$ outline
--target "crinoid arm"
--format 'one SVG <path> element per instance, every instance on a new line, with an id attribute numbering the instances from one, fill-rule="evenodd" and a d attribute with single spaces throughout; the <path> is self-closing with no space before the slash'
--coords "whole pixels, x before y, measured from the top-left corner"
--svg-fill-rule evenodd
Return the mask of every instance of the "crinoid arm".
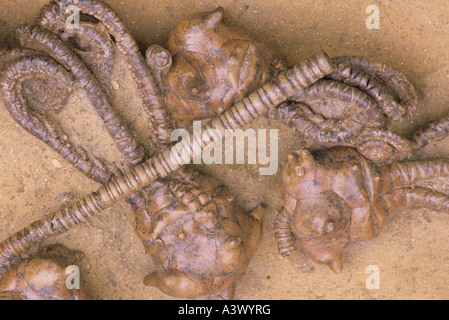
<path id="1" fill-rule="evenodd" d="M 412 119 L 415 113 L 417 104 L 417 94 L 414 87 L 403 74 L 391 67 L 385 64 L 373 61 L 367 58 L 358 56 L 340 56 L 332 59 L 337 69 L 328 77 L 358 88 L 370 95 L 378 104 L 386 115 L 393 120 L 400 121 L 408 121 Z"/>
<path id="2" fill-rule="evenodd" d="M 269 115 L 273 118 L 281 119 L 288 126 L 304 136 L 307 139 L 325 146 L 348 145 L 353 145 L 358 135 L 366 128 L 378 128 L 384 126 L 385 119 L 372 98 L 362 91 L 358 89 L 336 81 L 328 80 L 321 80 L 303 90 L 298 91 L 291 99 L 296 103 L 284 103 L 279 105 L 276 110 Z"/>
<path id="3" fill-rule="evenodd" d="M 5 106 L 9 111 L 12 117 L 24 128 L 30 133 L 44 142 L 75 166 L 79 170 L 87 176 L 98 182 L 106 182 L 111 176 L 111 174 L 104 164 L 98 159 L 87 154 L 85 150 L 73 144 L 65 134 L 53 123 L 45 116 L 45 112 L 55 112 L 54 108 L 47 110 L 38 111 L 29 107 L 29 103 L 23 95 L 24 88 L 29 82 L 38 79 L 58 79 L 59 83 L 65 84 L 68 90 L 74 86 L 74 80 L 71 74 L 66 71 L 62 66 L 56 63 L 53 59 L 38 55 L 34 56 L 25 56 L 13 62 L 2 75 L 1 86 L 2 94 Z M 68 98 L 61 97 L 61 103 Z M 40 92 L 31 92 L 32 95 Z M 58 100 L 57 96 L 53 99 Z"/>
<path id="4" fill-rule="evenodd" d="M 359 152 L 367 158 L 378 163 L 388 162 L 405 159 L 410 156 L 414 146 L 413 142 L 392 132 L 393 131 L 378 129 L 368 129 L 363 132 L 357 137 L 356 146 Z"/>
<path id="5" fill-rule="evenodd" d="M 427 181 L 438 178 L 447 178 L 449 175 L 449 160 L 443 159 L 436 159 L 434 160 L 419 160 L 411 161 L 395 162 L 388 166 L 382 168 L 384 175 L 391 184 L 391 187 L 413 186 L 420 182 Z"/>
<path id="6" fill-rule="evenodd" d="M 416 209 L 423 208 L 440 212 L 449 212 L 449 195 L 441 192 L 435 191 L 429 188 L 417 187 L 404 187 L 402 188 L 397 188 L 388 193 L 384 194 L 382 198 L 385 202 L 387 206 L 391 211 L 395 211 L 397 209 Z"/>
<path id="7" fill-rule="evenodd" d="M 45 28 L 52 29 L 55 22 L 65 23 L 67 10 L 71 5 L 75 5 L 83 15 L 90 16 L 103 24 L 107 32 L 116 44 L 119 51 L 124 55 L 126 65 L 130 69 L 137 84 L 142 98 L 144 107 L 150 116 L 149 126 L 154 136 L 152 141 L 153 147 L 157 147 L 165 143 L 169 142 L 170 134 L 173 128 L 167 124 L 166 119 L 168 115 L 164 100 L 156 80 L 139 49 L 137 43 L 127 30 L 117 14 L 110 6 L 102 2 L 94 0 L 60 0 L 52 2 L 43 9 L 36 22 Z"/>

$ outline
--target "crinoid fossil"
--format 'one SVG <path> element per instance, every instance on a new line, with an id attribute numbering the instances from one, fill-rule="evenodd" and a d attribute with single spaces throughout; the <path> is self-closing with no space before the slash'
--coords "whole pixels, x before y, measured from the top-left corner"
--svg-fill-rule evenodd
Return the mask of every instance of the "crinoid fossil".
<path id="1" fill-rule="evenodd" d="M 392 211 L 393 201 L 407 205 L 421 201 L 423 205 L 445 206 L 446 201 L 417 188 L 404 198 L 393 189 L 361 190 L 387 175 L 379 165 L 405 159 L 430 142 L 446 137 L 449 126 L 448 118 L 443 118 L 410 137 L 404 137 L 390 130 L 389 121 L 410 121 L 417 106 L 417 92 L 404 75 L 390 67 L 361 57 L 330 57 L 323 51 L 290 68 L 274 58 L 267 47 L 251 38 L 246 32 L 223 24 L 223 8 L 186 17 L 170 34 L 166 46 L 152 45 L 142 54 L 136 42 L 111 7 L 98 0 L 55 0 L 44 7 L 34 23 L 17 26 L 15 36 L 19 47 L 11 49 L 0 48 L 1 94 L 5 106 L 14 120 L 28 132 L 42 141 L 86 176 L 101 185 L 98 190 L 35 221 L 18 232 L 11 230 L 11 235 L 0 244 L 0 275 L 14 294 L 10 297 L 33 298 L 23 287 L 18 291 L 11 285 L 24 263 L 39 261 L 53 268 L 54 260 L 34 260 L 40 256 L 25 257 L 28 251 L 53 236 L 62 234 L 83 223 L 118 201 L 126 199 L 136 217 L 136 232 L 153 264 L 153 268 L 143 281 L 171 296 L 190 298 L 206 297 L 232 300 L 237 283 L 244 275 L 262 236 L 263 204 L 245 212 L 227 189 L 215 180 L 186 166 L 184 155 L 191 159 L 200 155 L 216 136 L 225 136 L 226 129 L 241 129 L 260 117 L 268 116 L 281 121 L 307 139 L 324 147 L 346 146 L 335 153 L 323 151 L 320 161 L 329 161 L 329 167 L 316 169 L 325 179 L 317 184 L 324 189 L 310 196 L 310 208 L 305 215 L 295 211 L 307 191 L 309 180 L 301 185 L 300 178 L 309 177 L 306 173 L 317 168 L 309 154 L 302 170 L 296 163 L 301 156 L 293 153 L 284 175 L 286 208 L 277 219 L 277 236 L 282 253 L 290 253 L 297 228 L 301 233 L 297 238 L 315 260 L 324 262 L 339 271 L 338 255 L 348 241 L 376 236 L 386 216 Z M 104 159 L 83 144 L 75 142 L 53 117 L 67 108 L 71 95 L 81 93 L 125 161 L 119 164 Z M 124 118 L 114 101 L 114 86 L 109 77 L 119 55 L 134 81 L 147 117 L 148 137 L 138 139 L 137 131 Z M 190 143 L 171 141 L 170 137 L 174 129 L 181 128 L 192 131 L 191 125 L 193 120 L 201 120 L 204 132 L 213 132 L 209 140 L 193 132 Z M 351 188 L 340 194 L 339 186 L 329 185 L 345 166 L 349 166 L 347 186 Z M 80 13 L 79 28 L 69 28 L 66 19 L 69 6 L 76 6 Z M 357 211 L 358 200 L 345 198 L 345 192 L 353 192 L 364 208 L 373 207 L 370 212 Z M 55 297 L 74 297 L 56 293 Z M 62 250 L 60 256 L 72 254 Z M 320 216 L 324 211 L 331 217 Z M 405 192 L 405 184 L 399 189 Z"/>
<path id="2" fill-rule="evenodd" d="M 440 177 L 446 177 L 449 173 L 449 162 L 445 160 L 413 161 L 395 162 L 389 165 L 377 166 L 368 160 L 354 149 L 349 147 L 338 147 L 327 150 L 311 151 L 305 148 L 290 154 L 283 170 L 282 192 L 285 199 L 285 206 L 278 214 L 275 227 L 276 237 L 280 253 L 285 256 L 290 255 L 295 250 L 297 242 L 313 261 L 327 265 L 335 272 L 342 272 L 342 253 L 350 242 L 377 237 L 388 217 L 402 209 L 411 208 L 426 208 L 437 211 L 447 211 L 449 207 L 449 196 L 445 193 L 424 187 L 419 183 Z"/>

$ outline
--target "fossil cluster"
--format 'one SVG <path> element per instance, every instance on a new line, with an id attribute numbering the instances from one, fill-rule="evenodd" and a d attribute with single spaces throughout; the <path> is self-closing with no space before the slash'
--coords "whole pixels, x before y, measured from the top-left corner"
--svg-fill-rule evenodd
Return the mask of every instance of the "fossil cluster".
<path id="1" fill-rule="evenodd" d="M 79 260 L 83 254 L 61 246 L 45 247 L 29 252 L 44 240 L 72 229 L 121 199 L 125 199 L 136 218 L 136 233 L 155 266 L 142 281 L 173 297 L 233 299 L 236 286 L 243 276 L 263 234 L 262 224 L 266 206 L 262 203 L 248 213 L 237 205 L 229 190 L 214 179 L 196 171 L 170 155 L 173 147 L 193 156 L 208 145 L 199 137 L 193 137 L 194 146 L 170 142 L 170 133 L 177 128 L 190 129 L 193 120 L 201 120 L 204 127 L 221 131 L 243 127 L 259 117 L 268 117 L 281 122 L 324 149 L 314 150 L 304 149 L 290 153 L 283 169 L 281 191 L 285 206 L 277 215 L 274 228 L 280 254 L 287 257 L 299 244 L 313 261 L 326 264 L 337 273 L 342 269 L 342 253 L 349 242 L 377 237 L 388 216 L 402 208 L 449 209 L 448 194 L 419 186 L 418 182 L 449 174 L 448 161 L 413 161 L 406 159 L 428 143 L 445 137 L 449 127 L 449 118 L 444 118 L 408 138 L 389 130 L 389 121 L 410 121 L 419 103 L 416 90 L 403 74 L 384 64 L 361 57 L 330 57 L 323 51 L 291 69 L 275 59 L 268 48 L 253 39 L 244 31 L 223 24 L 223 8 L 186 17 L 172 31 L 165 46 L 152 45 L 142 54 L 135 41 L 112 8 L 98 0 L 55 0 L 45 6 L 33 24 L 18 25 L 15 35 L 18 48 L 0 48 L 0 85 L 3 102 L 13 118 L 28 132 L 44 142 L 86 176 L 102 185 L 98 190 L 76 203 L 49 214 L 0 242 L 0 297 L 7 299 L 87 299 L 90 295 L 82 290 L 66 289 L 64 268 Z M 83 91 L 118 149 L 127 160 L 129 171 L 125 175 L 112 163 L 106 163 L 72 141 L 49 115 L 63 109 L 75 88 Z M 112 107 L 108 75 L 113 69 L 115 52 L 120 52 L 137 85 L 148 119 L 151 135 L 146 145 L 139 143 L 131 129 Z M 69 28 L 66 23 L 68 6 L 76 6 L 81 12 L 79 28 Z"/>

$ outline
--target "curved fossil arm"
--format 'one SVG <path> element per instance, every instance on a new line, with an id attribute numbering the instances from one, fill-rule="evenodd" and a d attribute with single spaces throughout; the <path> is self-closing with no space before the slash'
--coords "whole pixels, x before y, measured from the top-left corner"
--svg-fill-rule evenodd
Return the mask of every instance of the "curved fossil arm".
<path id="1" fill-rule="evenodd" d="M 55 32 L 59 32 L 59 30 L 55 30 L 55 21 L 65 21 L 65 16 L 67 8 L 72 5 L 76 6 L 80 12 L 94 17 L 104 24 L 107 30 L 113 38 L 118 48 L 124 56 L 127 67 L 131 70 L 142 97 L 144 107 L 150 116 L 149 125 L 153 134 L 152 141 L 153 145 L 157 147 L 164 141 L 169 141 L 170 134 L 173 129 L 168 121 L 166 122 L 168 115 L 164 100 L 159 88 L 156 80 L 140 51 L 135 41 L 126 29 L 116 13 L 106 4 L 93 0 L 56 0 L 44 7 L 40 14 L 36 19 L 36 23 Z"/>
<path id="2" fill-rule="evenodd" d="M 144 151 L 138 144 L 130 131 L 115 114 L 112 107 L 97 80 L 77 56 L 63 43 L 52 33 L 35 26 L 27 25 L 22 25 L 16 28 L 16 38 L 22 47 L 44 52 L 57 61 L 73 74 L 86 91 L 88 97 L 99 116 L 103 120 L 110 135 L 114 140 L 119 150 L 126 155 L 133 165 L 140 163 L 144 158 Z"/>
<path id="3" fill-rule="evenodd" d="M 390 118 L 397 121 L 406 121 L 411 120 L 415 113 L 417 102 L 417 94 L 412 84 L 408 81 L 404 75 L 387 65 L 382 63 L 372 61 L 364 57 L 356 56 L 347 57 L 347 56 L 333 58 L 336 68 L 329 78 L 357 87 L 366 92 L 373 98 Z"/>
<path id="4" fill-rule="evenodd" d="M 413 140 L 416 144 L 414 150 L 418 150 L 429 143 L 433 141 L 437 141 L 442 139 L 446 137 L 449 133 L 449 116 L 445 116 L 437 121 L 430 124 L 425 128 L 420 130 L 413 135 Z"/>
<path id="5" fill-rule="evenodd" d="M 294 233 L 293 233 L 289 224 L 289 217 L 284 207 L 276 215 L 274 227 L 275 227 L 275 239 L 278 245 L 279 253 L 283 256 L 288 256 L 292 254 L 292 252 L 296 250 L 296 241 Z"/>
<path id="6" fill-rule="evenodd" d="M 165 149 L 134 168 L 125 175 L 111 179 L 111 181 L 75 204 L 64 208 L 46 216 L 11 236 L 0 244 L 0 270 L 7 271 L 11 264 L 17 260 L 19 255 L 48 237 L 62 233 L 81 223 L 87 222 L 91 217 L 120 200 L 139 190 L 159 177 L 164 177 L 183 166 L 183 160 L 170 149 Z M 315 56 L 279 75 L 206 125 L 204 129 L 214 129 L 224 135 L 226 129 L 236 129 L 250 123 L 259 116 L 264 115 L 272 108 L 289 98 L 299 90 L 307 87 L 333 71 L 333 63 L 327 55 L 323 52 Z M 175 150 L 181 150 L 185 154 L 189 154 L 191 160 L 211 142 L 202 140 L 200 135 L 194 134 L 192 146 L 184 144 L 183 140 L 174 146 Z"/>
<path id="7" fill-rule="evenodd" d="M 376 128 L 384 126 L 385 119 L 377 107 L 373 99 L 358 89 L 339 82 L 328 80 L 321 80 L 295 95 L 292 100 L 305 106 L 305 108 L 298 108 L 297 105 L 285 103 L 280 105 L 277 109 L 277 113 L 274 117 L 282 120 L 288 126 L 300 133 L 306 138 L 326 146 L 332 146 L 345 143 L 354 144 L 357 136 L 361 132 L 366 128 Z M 330 99 L 349 105 L 354 104 L 358 106 L 337 111 L 342 108 L 336 104 L 329 108 L 325 102 Z M 354 125 L 354 121 L 357 121 L 358 125 Z M 317 108 L 317 112 L 314 112 L 314 108 Z"/>
<path id="8" fill-rule="evenodd" d="M 374 100 L 388 118 L 397 121 L 410 121 L 416 113 L 418 94 L 413 86 L 402 73 L 382 63 L 372 61 L 366 58 L 357 56 L 346 57 L 346 56 L 332 58 L 336 69 L 325 78 L 331 79 L 362 90 Z M 441 140 L 449 134 L 449 117 L 445 116 L 417 132 L 409 139 L 402 137 L 382 128 L 376 128 L 376 130 L 368 130 L 357 138 L 356 146 L 360 152 L 372 160 L 377 161 L 382 160 L 403 159 L 412 151 L 416 151 L 433 141 Z"/>
<path id="9" fill-rule="evenodd" d="M 107 168 L 97 159 L 89 156 L 83 149 L 72 144 L 67 137 L 63 134 L 47 119 L 42 114 L 27 107 L 27 104 L 22 94 L 23 84 L 29 77 L 36 77 L 43 76 L 44 79 L 50 77 L 58 79 L 61 83 L 71 89 L 74 85 L 74 80 L 71 74 L 54 60 L 50 58 L 34 55 L 36 56 L 26 56 L 18 59 L 3 73 L 1 84 L 2 95 L 6 107 L 14 119 L 24 128 L 30 133 L 38 138 L 54 149 L 84 174 L 98 182 L 103 183 L 109 179 L 111 174 Z"/>
<path id="10" fill-rule="evenodd" d="M 387 163 L 400 160 L 405 159 L 409 156 L 415 145 L 414 142 L 393 132 L 388 130 L 367 128 L 369 129 L 362 132 L 357 138 L 355 145 L 359 151 L 367 158 L 378 163 Z"/>
<path id="11" fill-rule="evenodd" d="M 415 145 L 412 141 L 386 129 L 386 119 L 377 107 L 377 103 L 366 93 L 356 88 L 337 81 L 327 80 L 320 80 L 315 84 L 297 93 L 293 98 L 294 102 L 284 102 L 271 112 L 270 117 L 281 120 L 288 126 L 304 136 L 304 138 L 328 147 L 342 145 L 352 146 L 357 148 L 364 156 L 373 161 L 384 162 L 406 158 L 410 153 Z M 339 104 L 341 109 L 342 104 L 348 106 L 338 115 Z M 329 107 L 328 100 L 337 102 Z"/>

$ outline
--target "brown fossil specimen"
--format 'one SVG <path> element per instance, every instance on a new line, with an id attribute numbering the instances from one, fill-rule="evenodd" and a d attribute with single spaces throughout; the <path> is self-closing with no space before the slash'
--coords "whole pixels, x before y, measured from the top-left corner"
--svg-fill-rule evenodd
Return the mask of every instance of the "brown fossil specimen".
<path id="1" fill-rule="evenodd" d="M 87 65 L 94 64 L 98 70 L 104 64 L 111 65 L 112 55 L 102 56 L 103 51 L 98 49 L 109 45 L 110 38 L 116 44 L 116 48 L 123 54 L 126 63 L 139 87 L 145 110 L 149 113 L 149 125 L 153 133 L 152 142 L 157 145 L 161 141 L 166 141 L 172 129 L 171 127 L 166 127 L 167 123 L 165 120 L 167 116 L 164 99 L 150 68 L 146 63 L 135 41 L 114 11 L 107 5 L 99 1 L 89 0 L 71 0 L 67 1 L 53 1 L 43 9 L 34 23 L 57 34 L 67 35 L 62 38 L 75 53 L 78 47 L 88 47 L 92 58 L 87 61 Z M 70 5 L 75 5 L 81 14 L 80 27 L 87 25 L 91 28 L 94 22 L 98 27 L 94 32 L 74 32 L 67 28 L 66 22 L 66 13 Z M 87 41 L 88 45 L 81 45 Z M 107 32 L 107 37 L 103 36 Z"/>
<path id="2" fill-rule="evenodd" d="M 17 263 L 21 253 L 51 236 L 62 233 L 83 222 L 120 199 L 127 198 L 136 214 L 137 232 L 157 268 L 145 280 L 146 284 L 156 286 L 166 293 L 182 297 L 213 296 L 219 298 L 232 298 L 236 282 L 243 274 L 260 237 L 263 208 L 257 208 L 249 215 L 236 206 L 228 192 L 211 179 L 181 168 L 185 162 L 179 157 L 173 157 L 169 136 L 175 126 L 188 127 L 192 120 L 204 120 L 205 130 L 215 128 L 224 136 L 225 129 L 236 129 L 248 124 L 256 118 L 267 114 L 280 119 L 309 139 L 324 146 L 345 145 L 355 146 L 367 158 L 377 161 L 388 161 L 407 157 L 411 151 L 446 135 L 447 119 L 429 127 L 409 140 L 387 130 L 388 120 L 405 121 L 411 118 L 416 105 L 416 93 L 404 76 L 391 68 L 359 57 L 340 57 L 332 60 L 323 52 L 288 70 L 275 63 L 267 50 L 243 32 L 222 24 L 222 8 L 184 19 L 171 34 L 166 49 L 156 44 L 147 49 L 145 60 L 135 42 L 110 6 L 94 0 L 57 0 L 45 7 L 33 25 L 22 25 L 17 28 L 16 37 L 22 48 L 0 53 L 2 69 L 1 86 L 3 99 L 12 116 L 29 132 L 45 142 L 87 176 L 102 184 L 102 187 L 79 202 L 48 215 L 13 235 L 0 244 L 0 277 Z M 82 88 L 119 149 L 127 157 L 131 172 L 120 177 L 115 169 L 71 142 L 55 123 L 48 120 L 46 113 L 60 111 L 74 88 Z M 138 85 L 151 130 L 150 147 L 146 150 L 137 143 L 131 131 L 113 110 L 108 93 L 108 75 L 114 63 L 114 53 L 119 50 Z M 178 142 L 175 149 L 195 157 L 208 144 L 199 136 L 193 134 L 193 146 Z M 66 11 L 70 5 L 76 5 L 81 13 L 80 29 L 68 29 L 66 22 Z M 293 239 L 286 226 L 280 240 L 288 252 Z M 287 215 L 281 214 L 277 222 L 287 224 Z M 315 211 L 326 203 L 317 202 Z"/>
<path id="3" fill-rule="evenodd" d="M 236 282 L 244 273 L 250 258 L 257 247 L 261 234 L 263 210 L 259 207 L 250 216 L 237 207 L 225 190 L 220 189 L 212 179 L 193 175 L 189 169 L 188 173 L 181 171 L 146 187 L 141 193 L 131 195 L 130 200 L 136 213 L 137 225 L 137 233 L 143 241 L 148 253 L 156 263 L 157 271 L 148 276 L 145 281 L 146 284 L 156 286 L 166 293 L 182 297 L 195 297 L 203 295 L 215 296 L 219 298 L 232 298 Z M 154 102 L 148 107 L 149 115 L 153 114 L 156 107 L 161 111 L 166 107 L 160 102 Z M 170 118 L 165 114 L 158 123 L 159 127 L 170 128 Z M 167 143 L 165 135 L 161 133 L 156 136 L 160 139 L 155 146 L 162 146 Z M 205 116 L 200 113 L 192 116 L 200 119 Z M 102 13 L 107 25 L 110 17 Z M 140 85 L 142 96 L 146 94 Z M 136 65 L 136 61 L 131 61 L 130 65 Z M 119 46 L 121 39 L 116 39 Z M 118 21 L 110 23 L 114 25 Z M 126 59 L 128 54 L 124 52 Z"/>
<path id="4" fill-rule="evenodd" d="M 88 221 L 91 216 L 109 206 L 113 203 L 128 196 L 142 188 L 154 182 L 157 178 L 161 179 L 180 168 L 184 164 L 180 158 L 171 157 L 171 149 L 165 149 L 142 164 L 135 167 L 126 175 L 112 179 L 97 191 L 76 204 L 66 207 L 59 211 L 48 215 L 8 238 L 0 246 L 1 250 L 0 261 L 4 271 L 8 270 L 17 259 L 19 255 L 46 238 L 66 231 L 80 223 Z M 205 130 L 214 128 L 223 134 L 226 128 L 239 128 L 263 114 L 302 88 L 306 87 L 332 71 L 332 65 L 325 54 L 321 54 L 279 75 L 254 92 L 205 126 Z M 220 257 L 222 270 L 231 270 L 235 268 L 239 272 L 244 269 L 248 258 L 240 255 L 244 253 L 250 255 L 254 247 L 254 239 L 250 238 L 246 244 L 243 243 L 249 235 L 243 235 L 238 239 L 220 238 L 214 245 L 225 246 L 224 254 Z M 224 207 L 220 215 L 210 216 L 206 213 L 206 219 L 217 219 L 221 224 L 220 217 L 227 217 L 222 221 L 227 225 L 224 232 L 216 235 L 223 237 L 227 235 L 235 236 L 234 228 L 237 221 L 245 226 L 251 220 L 237 220 L 237 215 L 232 212 L 233 206 L 228 197 L 218 199 L 218 207 Z M 168 270 L 147 278 L 147 284 L 158 284 L 169 292 L 180 293 L 172 290 L 171 283 L 179 281 L 181 285 L 187 284 L 192 285 L 183 277 L 176 272 Z M 208 144 L 199 137 L 194 134 L 192 147 L 181 142 L 175 145 L 178 150 L 184 150 L 193 157 Z M 228 279 L 217 279 L 218 283 L 208 280 L 212 288 L 224 290 L 221 297 L 232 297 L 232 286 L 227 289 L 223 288 L 230 284 Z M 203 214 L 201 201 L 205 199 L 201 196 L 197 201 L 189 202 L 187 198 L 183 200 L 185 204 L 189 203 L 194 208 L 192 217 L 199 217 Z M 203 293 L 205 283 L 193 283 L 192 291 L 196 293 Z M 228 259 L 236 256 L 236 265 Z M 255 213 L 255 218 L 260 217 L 260 213 Z M 192 195 L 185 191 L 186 196 Z M 138 198 L 135 203 L 140 205 Z M 242 274 L 237 273 L 238 278 Z"/>
<path id="5" fill-rule="evenodd" d="M 81 223 L 87 222 L 90 217 L 110 206 L 117 201 L 121 200 L 155 181 L 156 179 L 165 177 L 183 166 L 184 162 L 180 157 L 173 157 L 172 149 L 164 149 L 141 164 L 136 166 L 127 174 L 113 178 L 106 184 L 76 203 L 48 215 L 41 219 L 34 222 L 28 227 L 14 234 L 0 244 L 0 263 L 6 270 L 19 255 L 48 237 L 62 233 Z M 258 117 L 267 113 L 269 108 L 273 108 L 302 88 L 308 86 L 332 71 L 331 63 L 325 54 L 320 54 L 281 74 L 242 100 L 206 125 L 204 129 L 217 129 L 223 136 L 226 128 L 240 128 L 249 123 Z M 185 145 L 183 141 L 178 142 L 173 148 L 190 155 L 191 159 L 199 154 L 211 142 L 203 140 L 194 133 L 191 145 Z"/>
<path id="6" fill-rule="evenodd" d="M 116 116 L 100 83 L 91 71 L 96 69 L 97 63 L 92 55 L 77 56 L 69 37 L 65 36 L 61 41 L 55 33 L 37 26 L 22 25 L 17 28 L 16 37 L 21 45 L 28 50 L 18 51 L 16 60 L 13 56 L 9 65 L 3 74 L 1 84 L 5 104 L 14 118 L 27 130 L 54 148 L 87 176 L 105 184 L 101 191 L 93 194 L 83 201 L 37 221 L 1 244 L 1 256 L 2 274 L 7 272 L 18 262 L 20 254 L 52 235 L 62 233 L 118 200 L 127 197 L 136 212 L 137 232 L 155 262 L 157 270 L 146 278 L 145 284 L 157 286 L 166 293 L 183 297 L 194 297 L 208 295 L 220 298 L 232 298 L 236 282 L 243 274 L 260 238 L 263 208 L 256 208 L 251 214 L 247 214 L 237 207 L 228 193 L 212 180 L 191 172 L 178 170 L 183 164 L 180 159 L 171 157 L 171 149 L 166 149 L 150 159 L 141 166 L 135 167 L 129 175 L 113 179 L 113 171 L 96 159 L 89 156 L 82 148 L 74 146 L 46 116 L 37 108 L 30 108 L 28 101 L 35 96 L 38 103 L 47 92 L 35 90 L 36 77 L 44 82 L 53 72 L 58 80 L 67 85 L 67 90 L 79 84 L 84 90 L 120 151 L 126 155 L 132 165 L 141 162 L 143 155 L 142 148 L 138 145 L 127 126 Z M 96 1 L 56 1 L 44 9 L 37 21 L 44 26 L 61 16 L 68 4 L 75 3 L 81 7 L 81 12 L 92 15 L 101 22 L 114 38 L 118 49 L 122 52 L 139 85 L 148 112 L 156 121 L 153 141 L 157 151 L 164 146 L 170 125 L 162 93 L 158 89 L 149 68 L 144 64 L 135 44 L 110 8 Z M 206 128 L 215 128 L 224 133 L 225 128 L 237 128 L 251 121 L 296 92 L 300 88 L 305 87 L 331 71 L 331 65 L 326 55 L 322 54 L 282 74 L 213 121 Z M 228 105 L 235 101 L 236 97 L 244 88 L 244 81 L 253 82 L 242 77 L 241 81 Z M 221 10 L 204 15 L 206 22 L 217 15 L 221 16 Z M 201 149 L 206 143 L 194 135 L 195 144 Z M 195 150 L 195 146 L 188 146 L 178 143 L 177 149 Z M 91 31 L 92 41 L 101 42 L 97 33 Z M 195 118 L 205 119 L 204 113 L 199 111 Z M 29 88 L 29 96 L 22 95 L 24 88 Z M 255 69 L 248 61 L 244 68 Z M 93 31 L 91 23 L 87 29 Z M 204 31 L 209 32 L 210 25 Z M 84 65 L 83 59 L 89 60 Z"/>
<path id="7" fill-rule="evenodd" d="M 167 48 L 171 55 L 172 59 L 166 59 L 162 67 L 157 62 L 156 57 L 160 57 L 160 50 L 154 50 L 151 46 L 147 53 L 147 60 L 154 69 L 159 70 L 159 78 L 166 96 L 167 106 L 178 127 L 190 126 L 193 120 L 201 119 L 209 120 L 221 114 L 250 93 L 263 85 L 273 76 L 274 72 L 269 51 L 261 44 L 254 41 L 244 31 L 229 27 L 222 23 L 223 9 L 219 8 L 212 12 L 201 13 L 183 19 L 171 33 L 167 44 Z"/>
<path id="8" fill-rule="evenodd" d="M 55 245 L 48 247 L 44 247 L 34 256 L 20 261 L 20 263 L 0 280 L 0 299 L 17 300 L 27 299 L 36 300 L 85 300 L 90 299 L 89 295 L 82 289 L 67 289 L 66 284 L 67 277 L 66 270 L 68 266 L 77 264 L 79 260 L 84 256 L 80 251 L 72 251 L 61 245 Z"/>
<path id="9" fill-rule="evenodd" d="M 376 166 L 351 147 L 338 147 L 327 150 L 311 151 L 305 149 L 289 154 L 287 163 L 283 170 L 282 192 L 285 199 L 285 208 L 278 213 L 275 224 L 275 234 L 280 253 L 285 256 L 290 255 L 296 248 L 297 241 L 314 262 L 326 264 L 337 273 L 342 269 L 342 253 L 348 243 L 362 239 L 371 239 L 377 236 L 387 218 L 398 210 L 405 208 L 427 208 L 440 211 L 449 209 L 449 195 L 432 189 L 420 186 L 420 182 L 440 177 L 446 177 L 449 173 L 449 162 L 445 160 L 395 162 L 389 165 Z"/>
<path id="10" fill-rule="evenodd" d="M 406 158 L 413 152 L 431 141 L 439 139 L 446 135 L 447 119 L 431 125 L 411 138 L 402 137 L 388 129 L 389 121 L 408 121 L 412 119 L 417 106 L 417 94 L 413 86 L 403 74 L 384 64 L 375 62 L 363 57 L 349 57 L 343 56 L 332 59 L 334 66 L 333 72 L 309 87 L 300 90 L 289 99 L 270 111 L 269 117 L 283 120 L 287 125 L 300 133 L 307 139 L 324 146 L 346 145 L 355 147 L 366 157 L 377 162 L 386 162 Z M 241 31 L 226 26 L 221 22 L 223 13 L 220 8 L 210 13 L 203 13 L 184 19 L 170 35 L 166 49 L 157 45 L 148 48 L 146 57 L 148 64 L 154 68 L 156 78 L 165 94 L 169 113 L 174 118 L 174 126 L 186 127 L 195 119 L 207 120 L 221 113 L 272 77 L 285 69 L 281 63 L 274 60 L 269 52 L 263 45 L 252 40 Z"/>
<path id="11" fill-rule="evenodd" d="M 188 170 L 157 181 L 143 189 L 147 201 L 134 203 L 137 223 L 136 233 L 142 240 L 147 252 L 155 263 L 157 269 L 145 278 L 145 284 L 157 287 L 166 294 L 187 298 L 206 296 L 222 299 L 233 299 L 236 282 L 244 275 L 251 256 L 257 247 L 262 235 L 262 223 L 264 208 L 260 206 L 249 214 L 246 213 L 235 204 L 232 196 L 212 179 Z"/>

